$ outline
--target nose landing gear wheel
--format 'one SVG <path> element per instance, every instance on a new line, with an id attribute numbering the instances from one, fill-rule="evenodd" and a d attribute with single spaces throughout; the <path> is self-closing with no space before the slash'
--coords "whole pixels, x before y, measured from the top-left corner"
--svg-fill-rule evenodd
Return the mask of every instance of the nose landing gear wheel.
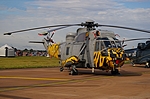
<path id="1" fill-rule="evenodd" d="M 120 75 L 119 70 L 117 69 L 113 70 L 111 72 L 112 75 Z"/>
<path id="2" fill-rule="evenodd" d="M 150 68 L 150 62 L 146 62 L 145 68 Z"/>

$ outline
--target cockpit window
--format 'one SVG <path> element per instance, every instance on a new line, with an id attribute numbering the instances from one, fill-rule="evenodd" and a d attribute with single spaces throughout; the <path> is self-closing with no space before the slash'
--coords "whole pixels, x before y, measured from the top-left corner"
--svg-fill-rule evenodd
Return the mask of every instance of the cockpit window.
<path id="1" fill-rule="evenodd" d="M 114 47 L 116 47 L 116 45 L 114 41 L 109 41 L 111 42 L 111 46 Z"/>
<path id="2" fill-rule="evenodd" d="M 95 51 L 97 51 L 104 50 L 105 46 L 104 47 L 103 41 L 99 41 L 97 40 L 95 44 Z"/>
<path id="3" fill-rule="evenodd" d="M 108 38 L 104 37 L 105 38 L 97 38 L 97 40 L 102 40 L 103 41 L 105 46 L 108 47 L 111 45 L 110 40 Z"/>
<path id="4" fill-rule="evenodd" d="M 113 40 L 111 40 L 106 37 L 102 38 L 97 38 L 97 40 L 100 40 L 104 42 L 105 47 L 113 47 L 117 48 L 115 47 L 120 48 L 121 46 L 121 42 L 117 40 L 119 39 L 114 38 L 110 38 Z"/>
<path id="5" fill-rule="evenodd" d="M 121 41 L 117 40 L 119 39 L 114 38 L 116 45 L 118 48 L 121 48 Z"/>

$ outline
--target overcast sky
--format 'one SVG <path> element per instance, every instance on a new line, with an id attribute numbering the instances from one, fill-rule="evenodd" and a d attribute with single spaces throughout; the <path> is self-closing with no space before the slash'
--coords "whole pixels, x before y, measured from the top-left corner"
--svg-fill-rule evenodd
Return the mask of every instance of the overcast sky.
<path id="1" fill-rule="evenodd" d="M 4 36 L 3 33 L 11 31 L 35 27 L 51 25 L 64 24 L 80 23 L 90 19 L 95 21 L 96 23 L 103 24 L 118 25 L 137 28 L 141 29 L 150 30 L 150 0 L 1 0 L 0 3 L 0 46 L 7 44 L 11 46 L 13 46 L 19 49 L 26 49 L 24 48 L 33 49 L 44 49 L 43 45 L 41 44 L 33 44 L 27 43 L 31 40 L 35 40 L 40 41 L 45 37 L 41 36 L 38 36 L 38 33 L 48 30 L 48 29 L 37 30 L 33 31 L 26 32 L 10 35 L 12 36 Z M 121 36 L 120 39 L 124 38 L 128 39 L 129 38 L 131 38 L 150 37 L 150 34 L 146 33 L 132 31 L 130 30 L 126 30 L 110 28 L 99 27 L 99 29 L 109 30 L 113 31 Z M 54 38 L 53 38 L 55 42 L 60 42 L 65 41 L 65 35 L 70 32 L 76 32 L 77 27 L 71 27 L 73 28 L 69 28 L 61 30 L 56 31 Z M 127 47 L 125 48 L 129 48 L 136 47 L 138 42 L 145 42 L 145 40 L 141 41 L 127 42 Z"/>

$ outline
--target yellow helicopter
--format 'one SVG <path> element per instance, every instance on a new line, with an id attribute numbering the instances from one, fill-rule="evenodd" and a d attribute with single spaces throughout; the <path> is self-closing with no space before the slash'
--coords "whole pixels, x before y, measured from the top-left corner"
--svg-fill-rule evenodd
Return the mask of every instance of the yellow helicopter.
<path id="1" fill-rule="evenodd" d="M 76 32 L 74 33 L 70 33 L 66 35 L 66 41 L 62 43 L 58 44 L 57 43 L 53 43 L 52 36 L 53 38 L 53 34 L 46 39 L 44 39 L 41 43 L 45 44 L 45 47 L 47 50 L 50 56 L 53 56 L 59 59 L 60 59 L 60 64 L 61 66 L 60 71 L 63 71 L 66 66 L 70 71 L 69 75 L 70 74 L 73 75 L 77 75 L 78 73 L 77 67 L 78 68 L 91 68 L 92 72 L 94 72 L 94 69 L 98 69 L 108 71 L 106 72 L 111 71 L 111 74 L 114 75 L 120 74 L 118 68 L 122 67 L 126 59 L 126 55 L 124 51 L 123 46 L 124 46 L 122 42 L 116 38 L 115 33 L 111 31 L 105 30 L 95 29 L 98 27 L 109 27 L 125 29 L 138 31 L 143 32 L 150 33 L 150 31 L 120 26 L 108 25 L 104 25 L 93 22 L 95 21 L 89 20 L 84 23 L 76 24 L 55 25 L 26 29 L 4 33 L 4 35 L 10 35 L 14 33 L 22 32 L 39 29 L 48 28 L 58 27 L 59 28 L 52 29 L 39 35 L 47 35 L 51 32 L 55 30 L 58 30 L 74 26 L 82 26 L 82 28 L 78 28 Z M 48 44 L 47 46 L 46 44 L 47 42 Z"/>

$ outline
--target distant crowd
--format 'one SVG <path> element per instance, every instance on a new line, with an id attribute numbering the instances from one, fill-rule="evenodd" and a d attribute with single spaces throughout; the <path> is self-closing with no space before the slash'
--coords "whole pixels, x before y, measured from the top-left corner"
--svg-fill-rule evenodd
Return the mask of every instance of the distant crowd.
<path id="1" fill-rule="evenodd" d="M 41 51 L 37 50 L 33 51 L 22 50 L 19 50 L 15 51 L 15 56 L 47 56 L 47 52 L 45 51 Z"/>

